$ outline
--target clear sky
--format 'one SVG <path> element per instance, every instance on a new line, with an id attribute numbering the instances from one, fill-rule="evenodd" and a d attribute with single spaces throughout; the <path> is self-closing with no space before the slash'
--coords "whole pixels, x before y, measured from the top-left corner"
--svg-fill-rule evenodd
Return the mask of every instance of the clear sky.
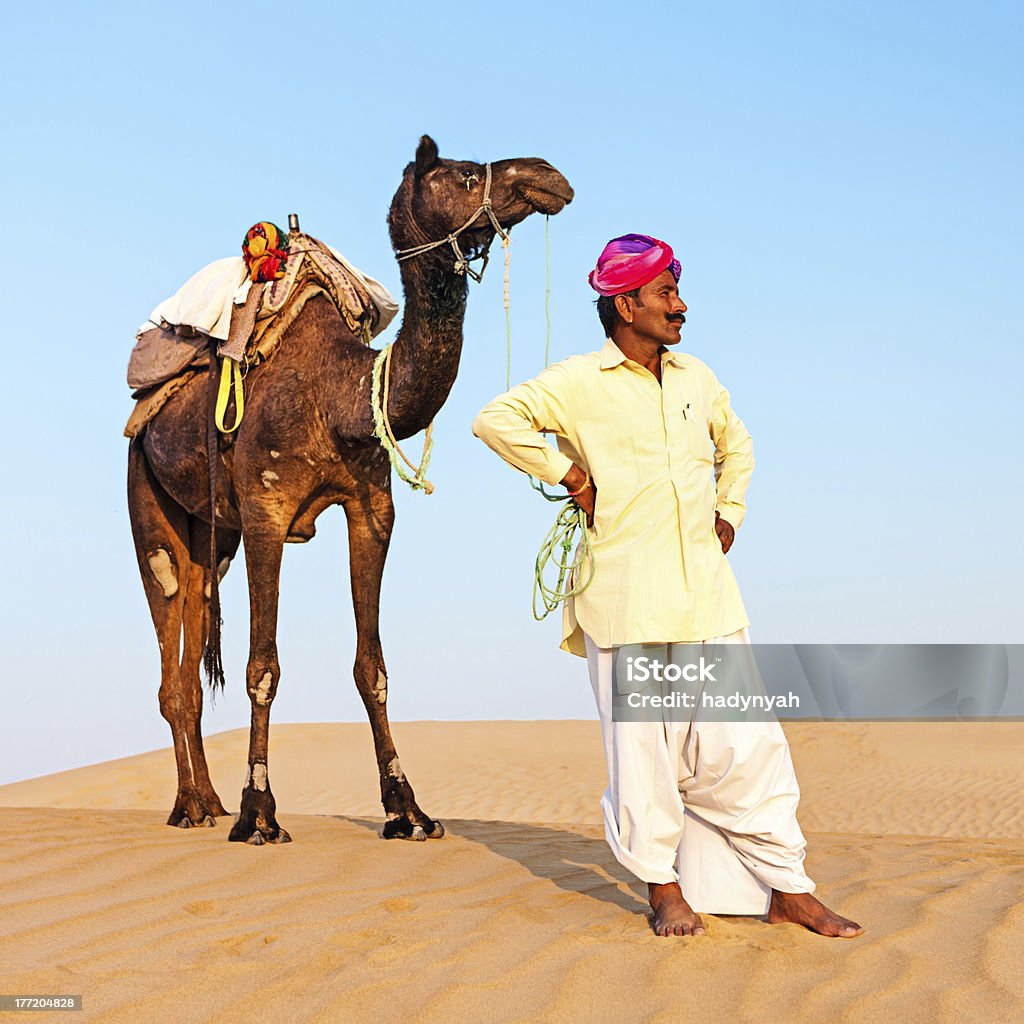
<path id="1" fill-rule="evenodd" d="M 125 506 L 125 421 L 132 404 L 123 378 L 136 326 L 202 264 L 233 253 L 250 223 L 298 212 L 304 228 L 401 293 L 384 221 L 390 198 L 422 132 L 433 134 L 445 156 L 482 160 L 541 155 L 567 174 L 578 197 L 551 225 L 552 358 L 600 347 L 602 336 L 585 278 L 605 240 L 626 231 L 652 232 L 673 244 L 685 267 L 680 291 L 690 308 L 681 346 L 713 366 L 754 437 L 758 463 L 745 522 L 731 555 L 757 640 L 784 642 L 1021 642 L 1021 352 L 1022 10 L 1014 3 L 523 3 L 503 5 L 196 4 L 21 4 L 7 12 L 0 44 L 5 154 L 0 170 L 8 241 L 2 388 L 5 700 L 0 722 L 0 783 L 169 744 L 157 707 L 158 651 L 137 572 Z M 384 584 L 382 626 L 393 719 L 594 717 L 584 663 L 558 652 L 559 616 L 536 625 L 529 610 L 533 559 L 554 511 L 469 434 L 474 413 L 505 386 L 500 265 L 471 291 L 462 372 L 436 426 L 432 497 L 397 490 L 398 521 Z M 325 512 L 314 543 L 285 552 L 279 637 L 282 674 L 273 721 L 361 720 L 351 672 L 354 645 L 343 515 Z M 543 368 L 544 222 L 535 216 L 514 230 L 512 259 L 513 379 L 525 379 Z M 207 732 L 247 724 L 245 572 L 237 564 L 224 583 L 228 692 L 206 716 Z"/>

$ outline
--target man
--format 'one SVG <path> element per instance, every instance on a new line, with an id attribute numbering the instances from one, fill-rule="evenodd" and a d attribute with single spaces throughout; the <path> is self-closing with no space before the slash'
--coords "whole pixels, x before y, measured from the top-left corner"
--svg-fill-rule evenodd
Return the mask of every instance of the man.
<path id="1" fill-rule="evenodd" d="M 589 278 L 608 339 L 601 351 L 569 358 L 491 402 L 474 421 L 473 432 L 511 465 L 552 485 L 561 483 L 586 513 L 595 573 L 591 585 L 564 606 L 562 649 L 586 657 L 602 725 L 610 783 L 602 801 L 607 839 L 618 860 L 647 884 L 657 935 L 697 935 L 705 932 L 698 913 L 766 914 L 770 923 L 795 922 L 827 936 L 854 937 L 863 929 L 819 903 L 803 867 L 805 842 L 795 816 L 799 793 L 786 740 L 778 722 L 616 722 L 612 714 L 614 649 L 625 644 L 748 643 L 746 612 L 726 556 L 744 516 L 747 485 L 753 468 L 752 442 L 715 375 L 699 359 L 669 350 L 679 342 L 687 308 L 677 292 L 681 268 L 668 245 L 650 236 L 631 234 L 609 241 Z M 557 434 L 558 451 L 546 443 L 542 432 Z"/>

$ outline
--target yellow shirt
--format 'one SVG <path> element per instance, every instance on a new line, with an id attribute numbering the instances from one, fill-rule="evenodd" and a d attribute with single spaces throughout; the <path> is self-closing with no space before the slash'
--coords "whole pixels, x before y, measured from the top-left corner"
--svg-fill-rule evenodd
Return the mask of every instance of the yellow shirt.
<path id="1" fill-rule="evenodd" d="M 728 393 L 705 363 L 685 353 L 662 352 L 662 384 L 647 370 L 631 360 L 609 338 L 601 351 L 568 358 L 495 399 L 478 414 L 472 431 L 509 464 L 552 485 L 562 479 L 574 462 L 589 473 L 598 489 L 590 540 L 596 571 L 589 588 L 564 604 L 562 649 L 585 657 L 584 632 L 603 648 L 628 643 L 698 641 L 728 634 L 749 624 L 735 579 L 714 529 L 715 510 L 737 530 L 745 514 L 745 495 L 754 464 L 751 437 L 731 407 Z M 546 442 L 541 432 L 557 434 L 558 452 Z"/>

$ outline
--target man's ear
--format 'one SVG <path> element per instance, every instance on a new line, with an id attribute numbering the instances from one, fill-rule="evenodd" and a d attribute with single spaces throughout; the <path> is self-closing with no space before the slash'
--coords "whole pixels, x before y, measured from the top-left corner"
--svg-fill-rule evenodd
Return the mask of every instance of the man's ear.
<path id="1" fill-rule="evenodd" d="M 633 303 L 631 297 L 625 294 L 615 295 L 614 302 L 615 308 L 619 315 L 627 324 L 632 323 L 633 315 Z"/>
<path id="2" fill-rule="evenodd" d="M 429 135 L 423 135 L 417 148 L 415 160 L 415 177 L 419 178 L 437 163 L 439 155 L 436 142 Z"/>

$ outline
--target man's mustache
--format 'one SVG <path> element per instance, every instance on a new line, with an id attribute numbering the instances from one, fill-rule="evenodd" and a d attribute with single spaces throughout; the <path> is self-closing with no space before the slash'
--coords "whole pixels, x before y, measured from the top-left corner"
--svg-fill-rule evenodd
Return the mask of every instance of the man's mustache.
<path id="1" fill-rule="evenodd" d="M 667 316 L 668 321 L 674 323 L 684 324 L 686 321 L 685 315 L 681 314 L 671 315 Z"/>

